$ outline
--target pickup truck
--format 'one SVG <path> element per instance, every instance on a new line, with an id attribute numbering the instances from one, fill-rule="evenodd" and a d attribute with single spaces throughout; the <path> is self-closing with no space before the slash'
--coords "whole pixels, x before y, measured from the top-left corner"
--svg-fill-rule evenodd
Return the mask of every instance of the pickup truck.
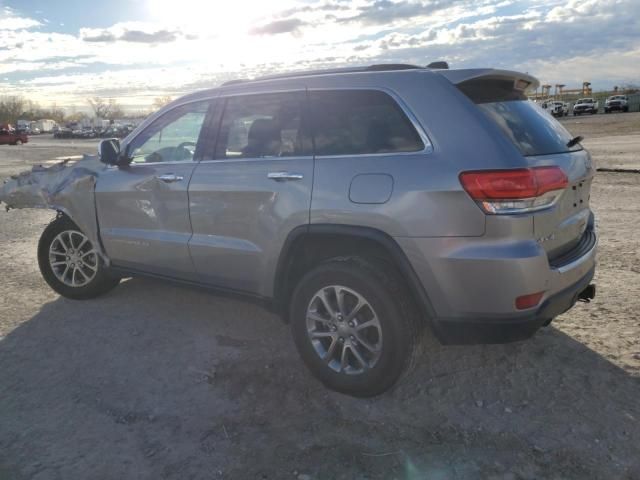
<path id="1" fill-rule="evenodd" d="M 552 116 L 557 117 L 567 116 L 569 108 L 567 103 L 559 101 L 549 101 L 542 104 L 542 108 L 546 109 Z"/>
<path id="2" fill-rule="evenodd" d="M 573 115 L 579 115 L 584 113 L 597 114 L 599 106 L 599 102 L 592 98 L 581 98 L 576 101 L 573 108 Z"/>
<path id="3" fill-rule="evenodd" d="M 615 95 L 607 98 L 605 102 L 604 111 L 605 113 L 609 113 L 613 111 L 620 111 L 629 112 L 628 99 L 626 95 Z"/>
<path id="4" fill-rule="evenodd" d="M 0 145 L 20 145 L 28 142 L 28 137 L 25 133 L 20 133 L 14 130 L 0 129 Z"/>

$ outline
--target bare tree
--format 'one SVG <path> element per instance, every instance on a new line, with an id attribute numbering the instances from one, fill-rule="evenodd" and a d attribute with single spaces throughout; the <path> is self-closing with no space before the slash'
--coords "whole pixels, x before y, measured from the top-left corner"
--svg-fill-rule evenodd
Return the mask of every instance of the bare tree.
<path id="1" fill-rule="evenodd" d="M 123 111 L 115 99 L 110 99 L 106 100 L 99 97 L 94 97 L 87 100 L 89 104 L 98 118 L 107 119 L 112 121 L 116 118 L 123 116 Z"/>
<path id="2" fill-rule="evenodd" d="M 15 124 L 18 117 L 19 119 L 25 108 L 25 102 L 24 98 L 17 96 L 0 97 L 0 123 L 6 123 Z"/>
<path id="3" fill-rule="evenodd" d="M 627 83 L 622 85 L 621 86 L 622 91 L 629 94 L 636 93 L 640 92 L 640 85 L 631 83 Z"/>
<path id="4" fill-rule="evenodd" d="M 152 106 L 154 110 L 157 110 L 171 102 L 173 100 L 171 96 L 162 96 L 160 97 L 156 97 L 153 102 Z"/>

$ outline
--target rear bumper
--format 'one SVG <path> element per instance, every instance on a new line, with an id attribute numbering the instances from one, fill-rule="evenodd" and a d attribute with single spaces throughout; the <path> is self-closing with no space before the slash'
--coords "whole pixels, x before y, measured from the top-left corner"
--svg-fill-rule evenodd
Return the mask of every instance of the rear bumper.
<path id="1" fill-rule="evenodd" d="M 502 343 L 526 339 L 556 316 L 570 309 L 593 278 L 596 264 L 597 238 L 594 231 L 587 231 L 584 236 L 590 241 L 579 243 L 574 250 L 550 263 L 545 250 L 535 241 L 492 242 L 481 239 L 403 239 L 399 241 L 424 287 L 434 311 L 431 320 L 436 334 L 443 344 L 465 344 Z M 515 301 L 517 297 L 537 292 L 545 292 L 539 305 L 527 310 L 516 310 Z"/>
<path id="2" fill-rule="evenodd" d="M 595 266 L 587 274 L 574 284 L 560 292 L 548 298 L 536 311 L 520 316 L 514 316 L 506 319 L 486 318 L 464 319 L 450 319 L 437 321 L 435 325 L 437 336 L 443 344 L 455 345 L 468 344 L 487 344 L 506 343 L 524 340 L 531 337 L 536 331 L 557 316 L 571 309 L 577 301 L 580 293 L 588 287 L 594 275 Z"/>

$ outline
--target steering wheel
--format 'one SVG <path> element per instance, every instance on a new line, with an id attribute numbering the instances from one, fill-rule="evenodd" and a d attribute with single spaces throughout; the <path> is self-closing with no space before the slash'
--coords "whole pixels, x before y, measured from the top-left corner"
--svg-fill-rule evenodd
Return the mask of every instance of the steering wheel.
<path id="1" fill-rule="evenodd" d="M 190 141 L 185 141 L 187 142 L 183 142 L 176 147 L 176 150 L 180 150 L 182 149 L 187 151 L 193 156 L 195 152 L 195 150 L 196 142 Z M 187 148 L 189 147 L 194 147 L 192 148 Z"/>

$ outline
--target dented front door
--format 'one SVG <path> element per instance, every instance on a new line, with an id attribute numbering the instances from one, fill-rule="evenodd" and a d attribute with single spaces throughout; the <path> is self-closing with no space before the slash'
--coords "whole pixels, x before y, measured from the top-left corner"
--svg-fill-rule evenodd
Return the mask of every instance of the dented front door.
<path id="1" fill-rule="evenodd" d="M 96 199 L 100 234 L 106 254 L 116 266 L 189 280 L 195 278 L 195 270 L 189 254 L 188 243 L 192 233 L 189 215 L 188 186 L 198 158 L 201 145 L 200 133 L 209 107 L 209 102 L 198 102 L 176 107 L 154 121 L 128 144 L 127 153 L 132 161 L 128 167 L 111 169 L 101 174 L 96 185 Z"/>

